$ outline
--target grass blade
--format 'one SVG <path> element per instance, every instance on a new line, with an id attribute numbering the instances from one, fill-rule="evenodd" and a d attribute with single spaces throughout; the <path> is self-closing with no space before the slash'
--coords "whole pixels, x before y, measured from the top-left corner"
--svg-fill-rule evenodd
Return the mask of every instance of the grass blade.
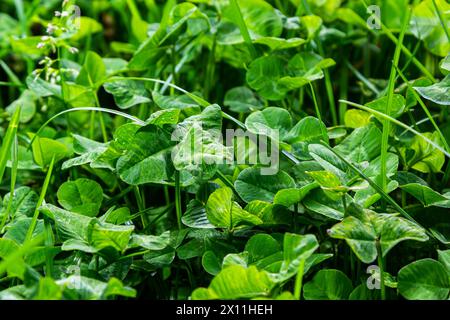
<path id="1" fill-rule="evenodd" d="M 409 58 L 410 58 L 416 67 L 428 78 L 434 83 L 437 81 L 434 77 L 430 72 L 418 59 L 414 57 L 410 50 L 407 48 L 402 44 L 401 45 L 401 49 L 404 54 Z M 375 14 L 374 18 L 376 21 L 381 27 L 381 29 L 386 35 L 395 45 L 399 45 L 399 41 L 395 36 L 382 22 Z M 367 8 L 368 6 L 365 0 L 361 0 L 365 7 Z"/>
<path id="2" fill-rule="evenodd" d="M 11 149 L 12 144 L 15 136 L 16 136 L 19 124 L 21 108 L 20 105 L 15 111 L 12 117 L 4 138 L 0 152 L 0 183 L 2 182 L 4 173 L 6 168 L 7 161 L 10 155 Z"/>
<path id="3" fill-rule="evenodd" d="M 401 52 L 401 48 L 406 30 L 406 28 L 410 18 L 410 11 L 408 10 L 403 22 L 401 33 L 398 41 L 396 47 L 392 64 L 388 86 L 388 98 L 384 113 L 390 117 L 393 100 L 396 78 L 396 70 L 398 65 Z M 388 119 L 384 119 L 383 124 L 382 138 L 381 145 L 381 186 L 384 191 L 388 190 L 387 189 L 387 174 L 386 176 L 387 168 L 387 155 L 389 146 L 388 143 L 390 131 L 390 123 Z"/>
<path id="4" fill-rule="evenodd" d="M 242 36 L 248 48 L 253 59 L 256 59 L 258 55 L 251 39 L 250 34 L 247 27 L 238 4 L 237 0 L 230 0 L 230 4 L 234 14 L 236 17 L 236 21 L 240 30 Z"/>
<path id="5" fill-rule="evenodd" d="M 9 218 L 15 193 L 15 187 L 17 178 L 18 162 L 18 145 L 17 132 L 14 138 L 14 143 L 11 149 L 11 158 L 12 166 L 11 171 L 10 194 L 9 200 L 7 206 L 6 211 L 3 216 L 2 220 L 0 224 L 0 233 L 1 233 Z"/>
<path id="6" fill-rule="evenodd" d="M 41 191 L 32 219 L 31 223 L 26 235 L 26 241 L 31 240 L 32 238 L 33 233 L 37 224 L 37 220 L 39 215 L 39 210 L 44 200 L 50 181 L 55 161 L 55 156 L 53 156 L 46 175 Z"/>
<path id="7" fill-rule="evenodd" d="M 385 114 L 362 105 L 352 102 L 344 100 L 341 100 L 341 102 L 345 103 L 351 106 L 355 107 L 373 114 L 377 116 L 390 121 L 391 122 L 420 137 L 430 144 L 435 148 L 442 152 L 449 158 L 450 158 L 450 153 L 422 134 L 414 129 L 406 125 L 400 121 Z"/>

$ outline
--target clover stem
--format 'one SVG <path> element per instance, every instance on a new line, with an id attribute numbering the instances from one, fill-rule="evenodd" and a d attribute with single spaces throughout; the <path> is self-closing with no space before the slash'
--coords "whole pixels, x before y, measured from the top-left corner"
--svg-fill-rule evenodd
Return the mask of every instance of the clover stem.
<path id="1" fill-rule="evenodd" d="M 182 215 L 181 208 L 181 197 L 180 178 L 180 173 L 177 169 L 175 172 L 175 202 L 177 221 L 178 229 L 181 230 L 182 228 L 181 219 Z"/>
<path id="2" fill-rule="evenodd" d="M 342 197 L 342 202 L 344 210 L 344 216 L 346 211 L 347 211 L 347 206 L 346 195 L 345 193 Z"/>
<path id="3" fill-rule="evenodd" d="M 139 211 L 141 212 L 145 210 L 145 202 L 141 194 L 140 190 L 138 186 L 135 186 L 133 191 L 134 191 L 135 196 Z M 147 227 L 148 223 L 148 222 L 145 215 L 141 215 L 141 221 L 144 229 Z"/>
<path id="4" fill-rule="evenodd" d="M 329 104 L 333 126 L 337 126 L 338 122 L 337 114 L 336 109 L 336 105 L 334 97 L 333 87 L 331 79 L 330 72 L 328 69 L 324 69 L 323 71 L 325 82 L 326 92 Z M 316 39 L 316 42 L 318 50 L 320 56 L 325 57 L 325 51 L 321 39 L 318 36 Z M 306 12 L 309 16 L 313 14 L 311 8 L 306 0 L 302 0 L 302 4 Z"/>
<path id="5" fill-rule="evenodd" d="M 304 271 L 305 259 L 301 259 L 300 263 L 296 277 L 295 284 L 294 292 L 294 296 L 296 300 L 300 300 L 301 299 L 301 295 L 302 283 Z"/>
<path id="6" fill-rule="evenodd" d="M 313 85 L 310 83 L 309 83 L 311 91 L 311 93 L 315 109 L 317 117 L 319 120 L 320 124 L 323 124 L 321 112 L 318 104 L 317 101 Z M 324 129 L 322 125 L 320 125 L 321 133 L 323 137 L 323 140 L 326 141 L 328 140 L 326 129 Z"/>
<path id="7" fill-rule="evenodd" d="M 386 292 L 384 278 L 384 268 L 383 263 L 384 265 L 383 258 L 380 243 L 378 239 L 376 246 L 377 246 L 378 265 L 380 274 L 380 280 L 381 298 L 382 300 L 386 300 Z"/>
<path id="8" fill-rule="evenodd" d="M 294 233 L 297 233 L 297 222 L 298 208 L 298 204 L 297 202 L 294 206 L 293 222 L 294 228 Z"/>
<path id="9" fill-rule="evenodd" d="M 45 275 L 49 277 L 52 277 L 54 272 L 52 271 L 54 270 L 53 263 L 53 259 L 51 253 L 50 254 L 50 249 L 54 246 L 54 240 L 52 228 L 51 224 L 48 217 L 45 217 L 44 220 L 45 242 L 45 246 L 48 250 L 46 250 L 45 257 Z"/>
<path id="10" fill-rule="evenodd" d="M 104 114 L 100 112 L 99 115 L 100 124 L 103 140 L 105 143 L 108 142 L 108 138 L 104 121 L 103 115 Z M 100 102 L 98 98 L 98 90 L 96 90 L 94 94 L 95 99 L 96 107 L 101 108 Z"/>

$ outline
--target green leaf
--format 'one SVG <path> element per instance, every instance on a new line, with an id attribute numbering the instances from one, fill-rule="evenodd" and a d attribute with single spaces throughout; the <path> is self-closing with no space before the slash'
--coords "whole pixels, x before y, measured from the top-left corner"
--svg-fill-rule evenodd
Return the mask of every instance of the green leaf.
<path id="1" fill-rule="evenodd" d="M 308 151 L 308 145 L 315 143 L 319 143 L 324 140 L 325 143 L 329 143 L 329 138 L 327 134 L 326 135 L 327 130 L 326 126 L 316 118 L 312 117 L 306 117 L 301 120 L 290 130 L 288 134 L 284 137 L 285 141 L 291 144 L 293 149 L 292 153 L 300 159 L 306 160 L 310 160 L 311 158 Z"/>
<path id="2" fill-rule="evenodd" d="M 246 87 L 236 87 L 231 89 L 225 94 L 224 101 L 224 105 L 230 107 L 230 110 L 237 112 L 250 112 L 261 109 L 263 106 L 252 91 Z"/>
<path id="3" fill-rule="evenodd" d="M 305 284 L 304 289 L 304 298 L 307 300 L 347 300 L 349 296 L 353 289 L 350 279 L 342 272 L 338 270 L 331 269 L 327 270 L 321 270 L 314 276 L 313 280 Z"/>
<path id="4" fill-rule="evenodd" d="M 392 98 L 392 102 L 390 108 L 390 113 L 389 115 L 394 118 L 397 118 L 402 115 L 405 109 L 405 105 L 406 103 L 405 99 L 402 95 L 396 94 L 394 94 Z M 383 96 L 383 97 L 369 103 L 365 105 L 372 109 L 382 113 L 385 113 L 387 102 L 388 104 L 388 96 Z M 359 111 L 362 112 L 364 111 Z M 384 119 L 379 119 L 382 120 Z"/>
<path id="5" fill-rule="evenodd" d="M 345 125 L 350 128 L 358 128 L 367 126 L 370 122 L 370 120 L 371 114 L 365 111 L 356 109 L 351 109 L 346 111 L 344 119 Z"/>
<path id="6" fill-rule="evenodd" d="M 119 225 L 131 220 L 132 216 L 131 218 L 130 209 L 127 207 L 123 207 L 113 210 L 111 210 L 112 208 L 105 213 L 99 220 L 103 222 L 106 222 Z"/>
<path id="7" fill-rule="evenodd" d="M 312 144 L 308 146 L 308 148 L 310 154 L 318 163 L 324 169 L 333 173 L 341 179 L 346 180 L 347 171 L 349 170 L 345 162 L 338 158 L 334 153 L 329 150 L 324 146 L 320 144 Z"/>
<path id="8" fill-rule="evenodd" d="M 81 178 L 74 181 L 69 181 L 62 184 L 57 193 L 58 201 L 64 209 L 84 215 L 92 217 L 97 216 L 103 200 L 103 191 L 100 185 L 96 182 L 89 179 Z"/>
<path id="9" fill-rule="evenodd" d="M 380 243 L 383 256 L 386 256 L 389 251 L 397 244 L 402 241 L 409 240 L 414 240 L 423 242 L 429 239 L 424 229 L 418 226 L 414 223 L 402 218 L 396 217 L 389 217 L 384 223 L 382 229 L 380 237 Z"/>
<path id="10" fill-rule="evenodd" d="M 175 169 L 181 171 L 185 171 L 194 176 L 203 180 L 209 180 L 215 175 L 218 165 L 232 160 L 232 148 L 226 147 L 222 144 L 222 140 L 221 133 L 214 128 L 208 130 L 204 130 L 205 125 L 211 125 L 215 126 L 214 122 L 198 121 L 190 123 L 194 117 L 190 117 L 181 124 L 176 132 L 172 135 L 172 139 L 177 140 L 181 140 L 174 148 L 172 154 L 172 159 Z M 206 108 L 204 112 L 208 112 Z"/>
<path id="11" fill-rule="evenodd" d="M 271 55 L 258 58 L 251 63 L 247 72 L 246 79 L 250 87 L 254 89 L 264 98 L 270 100 L 282 100 L 288 91 L 297 89 L 315 80 L 321 79 L 324 75 L 322 70 L 330 67 L 334 65 L 334 61 L 330 59 L 323 59 L 319 56 L 312 53 L 305 52 L 296 55 L 287 63 L 280 57 Z"/>
<path id="12" fill-rule="evenodd" d="M 287 207 L 291 207 L 292 205 L 297 204 L 304 199 L 304 198 L 310 191 L 320 186 L 316 183 L 311 183 L 307 185 L 300 188 L 294 188 L 284 189 L 277 192 L 274 198 L 273 203 L 282 205 Z"/>
<path id="13" fill-rule="evenodd" d="M 261 57 L 255 60 L 251 63 L 247 72 L 246 79 L 247 82 L 250 87 L 255 90 L 264 98 L 270 100 L 279 100 L 283 99 L 288 90 L 286 86 L 277 81 L 286 74 L 284 61 L 280 58 L 275 56 L 264 56 L 266 57 Z"/>
<path id="14" fill-rule="evenodd" d="M 210 286 L 207 288 L 197 288 L 192 294 L 192 299 L 196 300 L 213 299 L 246 299 L 269 295 L 274 285 L 268 274 L 264 271 L 259 271 L 256 267 L 252 266 L 245 268 L 239 265 L 235 265 L 223 269 L 211 282 Z"/>
<path id="15" fill-rule="evenodd" d="M 35 116 L 36 110 L 36 102 L 37 98 L 33 91 L 29 90 L 25 90 L 18 99 L 11 103 L 6 109 L 11 117 L 19 106 L 21 107 L 20 116 L 20 122 L 25 123 L 29 122 Z"/>
<path id="16" fill-rule="evenodd" d="M 333 238 L 344 239 L 359 259 L 365 263 L 370 263 L 374 261 L 378 255 L 377 248 L 377 242 L 379 241 L 381 249 L 382 255 L 386 256 L 391 249 L 400 242 L 406 240 L 427 241 L 428 237 L 425 230 L 417 224 L 403 218 L 387 214 L 379 214 L 367 209 L 364 209 L 355 204 L 351 204 L 347 210 L 351 215 L 346 217 L 343 221 L 337 224 L 330 229 L 327 233 Z"/>
<path id="17" fill-rule="evenodd" d="M 309 175 L 319 184 L 324 191 L 331 199 L 336 200 L 341 199 L 350 188 L 344 186 L 338 177 L 332 173 L 328 171 L 313 171 L 311 172 L 305 172 Z"/>
<path id="18" fill-rule="evenodd" d="M 437 249 L 438 253 L 439 262 L 443 264 L 446 268 L 448 273 L 450 274 L 450 250 L 440 251 L 442 250 L 438 250 Z"/>
<path id="19" fill-rule="evenodd" d="M 265 45 L 269 47 L 271 51 L 284 50 L 294 48 L 296 48 L 307 42 L 305 39 L 299 38 L 292 38 L 288 39 L 273 37 L 262 37 L 253 41 L 253 43 Z"/>
<path id="20" fill-rule="evenodd" d="M 255 134 L 264 134 L 273 137 L 272 132 L 274 131 L 279 135 L 280 139 L 284 139 L 288 131 L 292 126 L 292 120 L 290 115 L 288 111 L 284 109 L 280 108 L 273 107 L 269 107 L 261 111 L 257 111 L 249 115 L 246 119 L 245 124 L 247 129 L 251 132 Z"/>
<path id="21" fill-rule="evenodd" d="M 89 51 L 86 56 L 84 64 L 77 78 L 76 83 L 87 87 L 96 88 L 107 76 L 106 68 L 105 64 L 100 56 L 96 53 L 92 51 Z"/>
<path id="22" fill-rule="evenodd" d="M 23 216 L 32 216 L 37 205 L 38 199 L 38 195 L 31 188 L 24 186 L 25 187 L 20 187 L 14 190 L 13 197 L 11 205 L 11 211 L 8 213 L 13 217 L 17 218 Z M 4 197 L 3 202 L 3 207 L 1 212 L 4 214 L 8 206 L 9 200 L 10 202 L 11 193 L 7 193 Z"/>
<path id="23" fill-rule="evenodd" d="M 99 22 L 94 19 L 84 16 L 83 16 L 75 18 L 77 19 L 76 23 L 81 27 L 77 28 L 77 32 L 72 36 L 71 35 L 71 40 L 77 41 L 81 39 L 96 33 L 103 31 L 103 26 Z"/>
<path id="24" fill-rule="evenodd" d="M 93 164 L 103 156 L 108 149 L 109 144 L 101 143 L 89 139 L 79 135 L 73 134 L 74 139 L 73 144 L 74 152 L 80 156 L 65 161 L 62 165 L 63 170 L 70 168 L 74 166 L 78 166 L 86 164 Z"/>
<path id="25" fill-rule="evenodd" d="M 124 286 L 121 281 L 115 278 L 111 278 L 107 283 L 94 279 L 78 275 L 73 275 L 69 277 L 55 282 L 63 289 L 63 295 L 66 300 L 103 300 L 113 296 L 136 297 L 136 292 L 134 289 Z"/>
<path id="26" fill-rule="evenodd" d="M 345 217 L 342 222 L 332 227 L 327 233 L 333 238 L 340 239 L 344 239 L 359 259 L 365 263 L 371 263 L 376 259 L 377 255 L 376 240 L 377 236 L 372 227 L 365 224 L 354 216 Z"/>
<path id="27" fill-rule="evenodd" d="M 450 72 L 450 53 L 441 61 L 440 66 L 441 71 L 444 75 L 448 75 Z"/>
<path id="28" fill-rule="evenodd" d="M 295 181 L 284 171 L 280 171 L 274 175 L 261 175 L 258 168 L 247 168 L 240 173 L 235 183 L 235 187 L 237 192 L 242 199 L 248 203 L 254 200 L 258 200 L 272 202 L 277 192 L 282 189 L 295 188 Z"/>
<path id="29" fill-rule="evenodd" d="M 63 243 L 62 250 L 80 250 L 80 246 L 88 252 L 95 252 L 95 250 L 89 246 L 88 239 L 89 228 L 92 218 L 61 209 L 50 204 L 47 204 L 41 207 L 41 211 L 50 218 L 54 220 L 55 222 L 57 232 L 61 238 L 66 243 Z"/>
<path id="30" fill-rule="evenodd" d="M 447 300 L 450 290 L 450 282 L 448 274 L 444 266 L 440 263 L 431 259 L 423 259 L 414 262 L 404 267 L 399 271 L 398 278 L 398 290 L 402 296 L 409 300 Z"/>
<path id="31" fill-rule="evenodd" d="M 6 268 L 6 271 L 9 277 L 17 277 L 22 280 L 25 272 L 26 266 L 21 256 L 16 258 L 12 258 L 15 260 L 10 261 Z M 4 238 L 0 238 L 0 257 L 4 262 L 8 259 L 12 259 L 11 256 L 19 249 L 19 245 L 14 241 L 10 239 Z"/>
<path id="32" fill-rule="evenodd" d="M 279 37 L 282 32 L 282 19 L 268 2 L 260 0 L 239 1 L 239 8 L 248 30 L 250 34 L 251 39 L 255 40 L 264 37 Z M 223 21 L 218 28 L 218 41 L 222 44 L 236 44 L 243 43 L 244 40 L 238 28 L 239 24 L 239 20 L 232 6 L 228 5 L 223 11 Z"/>
<path id="33" fill-rule="evenodd" d="M 318 214 L 329 219 L 338 220 L 342 220 L 344 216 L 344 209 L 343 204 L 341 199 L 337 200 L 331 199 L 323 190 L 319 189 L 320 190 L 313 190 L 307 195 L 303 201 L 303 205 L 310 211 L 314 213 Z M 350 199 L 350 196 L 347 195 L 347 198 Z"/>
<path id="34" fill-rule="evenodd" d="M 284 237 L 283 248 L 283 261 L 282 265 L 280 269 L 280 273 L 283 279 L 286 279 L 296 274 L 298 270 L 301 261 L 306 260 L 312 256 L 319 246 L 319 244 L 315 236 L 310 234 L 304 235 L 300 235 L 289 233 L 285 233 Z"/>
<path id="35" fill-rule="evenodd" d="M 205 206 L 198 200 L 195 199 L 190 201 L 188 205 L 185 213 L 182 218 L 183 224 L 189 227 L 193 228 L 210 229 L 214 227 L 208 219 Z"/>
<path id="36" fill-rule="evenodd" d="M 121 81 L 117 81 L 105 83 L 104 87 L 107 92 L 113 95 L 116 103 L 120 109 L 127 109 L 139 104 L 147 103 L 151 101 L 150 95 L 146 89 L 144 84 L 145 83 L 131 80 L 123 80 Z"/>
<path id="37" fill-rule="evenodd" d="M 190 98 L 186 95 L 172 96 L 164 96 L 156 91 L 151 92 L 155 103 L 162 109 L 181 109 L 179 110 L 192 109 L 198 110 L 200 109 L 197 103 Z"/>
<path id="38" fill-rule="evenodd" d="M 215 276 L 216 275 L 220 272 L 221 268 L 221 262 L 218 257 L 217 257 L 213 251 L 207 251 L 203 254 L 202 259 L 202 265 L 206 272 L 210 274 Z"/>
<path id="39" fill-rule="evenodd" d="M 303 52 L 296 55 L 290 59 L 288 63 L 287 68 L 289 70 L 287 74 L 279 80 L 279 84 L 286 86 L 288 90 L 292 90 L 297 89 L 313 81 L 324 78 L 323 70 L 335 65 L 334 60 L 328 58 L 324 59 L 316 54 L 309 52 Z"/>
<path id="40" fill-rule="evenodd" d="M 233 193 L 231 189 L 224 187 L 226 188 L 221 188 L 213 192 L 209 197 L 206 206 L 206 214 L 209 221 L 216 227 L 232 229 L 241 224 L 246 224 L 257 225 L 263 222 L 256 216 L 249 213 L 240 207 L 238 203 L 233 200 Z"/>
<path id="41" fill-rule="evenodd" d="M 132 233 L 134 229 L 134 226 L 119 226 L 107 223 L 103 223 L 93 220 L 97 223 L 92 223 L 89 230 L 88 239 L 90 245 L 99 250 L 106 248 L 111 247 L 115 249 L 120 252 L 122 252 L 126 249 Z"/>
<path id="42" fill-rule="evenodd" d="M 64 242 L 62 246 L 63 251 L 79 250 L 89 253 L 94 253 L 107 248 L 112 248 L 122 253 L 127 248 L 134 226 L 120 226 L 99 221 L 99 220 L 61 209 L 47 203 L 41 209 L 43 213 L 55 221 L 56 228 L 59 235 Z"/>
<path id="43" fill-rule="evenodd" d="M 26 78 L 26 82 L 28 87 L 36 96 L 41 97 L 57 96 L 61 96 L 61 87 L 58 85 L 47 82 L 40 78 L 36 78 L 34 75 L 30 75 Z"/>
<path id="44" fill-rule="evenodd" d="M 434 6 L 433 1 L 435 2 L 440 12 L 446 22 L 446 28 L 450 30 L 450 14 L 448 13 L 450 10 L 450 5 L 445 0 L 425 0 L 414 7 L 411 18 L 410 27 L 411 32 L 419 39 L 423 40 L 426 48 L 434 54 L 444 57 L 450 52 L 450 44 L 444 30 L 444 27 L 441 22 Z"/>
<path id="45" fill-rule="evenodd" d="M 319 16 L 313 15 L 305 15 L 301 17 L 300 21 L 302 25 L 306 30 L 308 35 L 308 40 L 310 40 L 314 38 L 320 30 L 322 26 L 323 22 L 323 21 Z"/>
<path id="46" fill-rule="evenodd" d="M 408 161 L 408 165 L 412 168 L 418 171 L 425 173 L 436 172 L 440 172 L 445 162 L 445 156 L 443 152 L 437 149 L 420 136 L 415 136 L 412 141 L 408 146 L 408 149 L 414 150 L 414 154 Z M 440 137 L 438 132 L 431 133 L 427 132 L 423 134 L 424 136 L 438 145 L 441 145 Z M 403 150 L 400 151 L 405 154 L 407 153 Z"/>
<path id="47" fill-rule="evenodd" d="M 62 291 L 61 289 L 52 278 L 48 277 L 44 277 L 44 278 L 39 279 L 37 292 L 36 293 L 33 298 L 33 300 L 61 300 L 62 298 Z"/>
<path id="48" fill-rule="evenodd" d="M 69 104 L 73 107 L 95 107 L 96 105 L 95 96 L 94 92 L 92 88 L 77 84 L 73 83 L 67 81 L 62 84 L 65 102 Z"/>
<path id="49" fill-rule="evenodd" d="M 208 19 L 196 6 L 190 3 L 182 3 L 173 7 L 166 22 L 160 24 L 158 30 L 155 31 L 151 37 L 144 41 L 135 53 L 128 66 L 130 69 L 137 70 L 143 70 L 154 64 L 157 61 L 166 53 L 168 47 L 180 39 L 180 35 L 188 23 L 188 31 L 189 27 L 188 21 L 199 21 L 201 27 L 193 31 L 195 33 L 199 33 L 208 27 Z M 195 27 L 195 22 L 190 25 Z M 191 36 L 196 34 L 191 34 Z"/>
<path id="50" fill-rule="evenodd" d="M 410 194 L 420 201 L 425 207 L 434 206 L 446 208 L 450 208 L 450 198 L 442 195 L 435 191 L 429 187 L 418 183 L 410 183 L 401 186 L 402 189 Z"/>
<path id="51" fill-rule="evenodd" d="M 117 162 L 117 170 L 121 179 L 128 184 L 137 185 L 148 183 L 163 183 L 168 181 L 173 172 L 173 168 L 170 162 L 170 155 L 172 147 L 172 143 L 168 134 L 152 124 L 141 129 L 134 134 L 126 147 L 124 155 L 119 158 Z"/>
<path id="52" fill-rule="evenodd" d="M 180 109 L 164 109 L 166 110 L 161 110 L 154 113 L 145 121 L 149 124 L 152 124 L 163 127 L 166 124 L 177 124 L 179 120 L 180 113 Z"/>
<path id="53" fill-rule="evenodd" d="M 251 237 L 248 241 L 245 247 L 245 252 L 247 252 L 247 264 L 255 265 L 259 270 L 263 269 L 270 272 L 277 272 L 280 267 L 282 257 L 282 253 L 280 243 L 271 236 L 267 234 L 258 234 Z"/>
<path id="54" fill-rule="evenodd" d="M 55 157 L 55 163 L 65 158 L 70 157 L 73 153 L 67 144 L 65 139 L 60 139 L 56 140 L 48 138 L 40 137 L 36 137 L 33 142 L 32 145 L 33 156 L 35 161 L 40 167 L 44 168 L 49 165 L 53 157 Z M 34 138 L 34 134 L 29 133 L 30 138 Z"/>
<path id="55" fill-rule="evenodd" d="M 15 241 L 16 243 L 23 244 L 26 238 L 27 232 L 30 227 L 32 218 L 24 218 L 16 219 L 11 223 L 6 226 L 6 232 L 3 237 L 6 239 L 10 239 Z M 33 237 L 34 237 L 44 234 L 44 224 L 42 220 L 39 219 L 33 232 Z"/>
<path id="56" fill-rule="evenodd" d="M 170 232 L 168 231 L 158 236 L 150 235 L 132 234 L 129 244 L 128 243 L 129 248 L 140 247 L 144 248 L 148 250 L 161 250 L 169 246 L 170 242 Z"/>
<path id="57" fill-rule="evenodd" d="M 437 83 L 430 86 L 424 87 L 413 87 L 420 95 L 426 99 L 438 104 L 446 106 L 450 105 L 450 75 L 447 75 L 443 80 Z"/>
<path id="58" fill-rule="evenodd" d="M 381 131 L 374 125 L 370 125 L 356 129 L 337 146 L 335 148 L 336 151 L 347 158 L 357 163 L 364 161 L 368 161 L 372 160 L 377 157 L 380 153 L 381 143 Z"/>
<path id="59" fill-rule="evenodd" d="M 368 289 L 367 285 L 368 284 L 365 283 L 358 285 L 352 292 L 349 297 L 349 300 L 362 300 L 360 301 L 369 300 L 380 300 L 380 295 L 378 290 L 372 290 Z"/>

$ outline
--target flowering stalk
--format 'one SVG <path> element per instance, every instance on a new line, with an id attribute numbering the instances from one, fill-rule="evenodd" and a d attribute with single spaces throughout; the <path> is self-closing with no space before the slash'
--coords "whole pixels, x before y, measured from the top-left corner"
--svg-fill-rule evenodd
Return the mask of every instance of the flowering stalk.
<path id="1" fill-rule="evenodd" d="M 78 27 L 74 20 L 79 15 L 79 11 L 76 6 L 73 5 L 72 1 L 64 0 L 62 4 L 62 11 L 55 11 L 55 19 L 48 23 L 46 27 L 46 33 L 48 34 L 41 37 L 41 41 L 37 44 L 37 48 L 58 54 L 58 58 L 55 60 L 46 55 L 39 63 L 42 67 L 37 69 L 33 72 L 35 79 L 39 78 L 43 73 L 45 80 L 53 84 L 60 83 L 62 69 L 53 67 L 60 60 L 59 51 L 64 48 L 72 54 L 76 54 L 79 52 L 78 48 L 68 45 L 65 40 L 71 37 Z"/>

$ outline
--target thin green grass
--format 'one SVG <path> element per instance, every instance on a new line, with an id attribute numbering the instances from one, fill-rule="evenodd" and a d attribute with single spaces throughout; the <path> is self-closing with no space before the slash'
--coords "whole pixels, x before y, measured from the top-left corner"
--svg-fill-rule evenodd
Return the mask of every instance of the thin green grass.
<path id="1" fill-rule="evenodd" d="M 336 106 L 331 78 L 330 73 L 328 69 L 323 70 L 325 80 L 325 84 L 328 101 L 331 114 L 332 122 L 333 126 L 338 126 L 338 119 L 337 115 Z M 325 52 L 321 40 L 317 38 L 316 41 L 319 54 L 323 57 L 325 57 Z M 306 0 L 302 0 L 302 4 L 305 10 L 308 15 L 312 15 L 312 12 L 307 1 Z"/>
<path id="2" fill-rule="evenodd" d="M 0 151 L 0 182 L 3 182 L 3 177 L 5 172 L 8 159 L 11 153 L 11 147 L 16 136 L 19 124 L 21 111 L 20 105 L 15 111 L 12 117 L 5 135 L 2 144 Z"/>
<path id="3" fill-rule="evenodd" d="M 12 164 L 11 169 L 10 194 L 6 210 L 3 215 L 2 220 L 0 224 L 0 233 L 1 233 L 8 220 L 10 217 L 13 201 L 15 194 L 15 187 L 17 178 L 18 160 L 18 143 L 17 132 L 14 137 L 14 142 L 11 149 L 11 162 Z"/>
<path id="4" fill-rule="evenodd" d="M 448 41 L 450 42 L 450 32 L 448 26 L 447 28 L 447 24 L 444 14 L 443 16 L 437 5 L 435 0 L 432 0 L 433 5 L 440 22 Z"/>
<path id="5" fill-rule="evenodd" d="M 436 82 L 436 80 L 429 70 L 416 58 L 414 56 L 408 48 L 407 48 L 402 44 L 400 44 L 402 52 L 409 58 L 410 58 L 415 66 L 429 79 L 433 82 Z M 395 36 L 382 22 L 377 16 L 374 17 L 376 21 L 381 27 L 382 32 L 386 34 L 386 35 L 396 46 L 399 45 L 399 40 Z M 365 0 L 361 0 L 361 1 L 366 8 L 368 7 L 368 6 Z"/>
<path id="6" fill-rule="evenodd" d="M 26 234 L 25 240 L 28 241 L 32 239 L 33 233 L 36 227 L 39 214 L 39 211 L 42 204 L 46 195 L 48 187 L 49 186 L 51 177 L 52 177 L 53 169 L 55 162 L 55 156 L 53 156 L 48 169 L 41 191 L 35 210 L 33 214 L 31 222 L 28 230 Z"/>
<path id="7" fill-rule="evenodd" d="M 312 97 L 314 106 L 315 108 L 316 114 L 319 120 L 320 124 L 321 133 L 324 140 L 325 142 L 327 139 L 327 134 L 326 130 L 322 125 L 323 122 L 321 112 L 318 104 L 317 101 L 314 88 L 312 84 L 310 83 L 309 82 Z"/>
<path id="8" fill-rule="evenodd" d="M 240 30 L 242 36 L 248 48 L 253 59 L 256 59 L 258 55 L 256 50 L 251 39 L 249 31 L 244 20 L 240 9 L 237 0 L 230 0 L 230 4 L 234 14 L 236 18 L 236 21 Z"/>
<path id="9" fill-rule="evenodd" d="M 399 61 L 401 52 L 401 48 L 406 30 L 410 17 L 410 11 L 408 11 L 404 18 L 402 28 L 399 39 L 397 43 L 392 64 L 388 86 L 388 98 L 386 106 L 384 112 L 387 116 L 391 115 L 392 104 L 393 100 L 395 87 L 396 71 Z M 383 126 L 381 146 L 381 168 L 380 172 L 381 178 L 381 186 L 384 191 L 387 191 L 387 155 L 389 146 L 390 124 L 389 120 L 385 119 L 383 122 Z"/>
<path id="10" fill-rule="evenodd" d="M 396 119 L 389 116 L 381 112 L 372 109 L 367 107 L 353 102 L 342 100 L 340 101 L 342 102 L 352 106 L 368 112 L 381 118 L 388 120 L 393 123 L 418 136 L 425 140 L 426 142 L 430 144 L 435 148 L 442 152 L 446 157 L 450 158 L 450 153 L 448 152 L 440 146 L 416 130 Z"/>

